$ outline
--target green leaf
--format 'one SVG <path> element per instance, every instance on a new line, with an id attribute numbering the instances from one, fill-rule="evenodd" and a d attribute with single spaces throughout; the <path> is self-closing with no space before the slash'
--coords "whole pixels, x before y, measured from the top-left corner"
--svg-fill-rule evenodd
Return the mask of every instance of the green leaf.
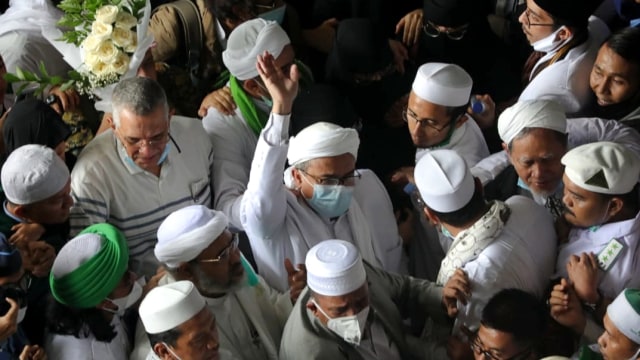
<path id="1" fill-rule="evenodd" d="M 32 73 L 27 71 L 23 71 L 24 77 L 25 80 L 33 82 L 39 82 L 39 80 L 38 76 Z"/>
<path id="2" fill-rule="evenodd" d="M 62 84 L 65 80 L 60 76 L 52 76 L 54 77 L 50 77 L 48 83 L 55 86 L 58 85 Z"/>
<path id="3" fill-rule="evenodd" d="M 63 83 L 60 87 L 60 89 L 61 91 L 65 91 L 69 89 L 75 85 L 75 80 L 70 80 L 68 81 Z"/>
<path id="4" fill-rule="evenodd" d="M 40 61 L 39 66 L 40 73 L 44 76 L 42 77 L 49 77 L 49 75 L 46 69 L 45 65 L 43 61 Z"/>
<path id="5" fill-rule="evenodd" d="M 20 79 L 15 75 L 11 73 L 6 73 L 4 76 L 4 80 L 9 83 L 11 83 L 20 81 Z"/>
<path id="6" fill-rule="evenodd" d="M 17 76 L 19 80 L 25 80 L 25 75 L 21 68 L 20 67 L 16 67 L 16 76 Z"/>

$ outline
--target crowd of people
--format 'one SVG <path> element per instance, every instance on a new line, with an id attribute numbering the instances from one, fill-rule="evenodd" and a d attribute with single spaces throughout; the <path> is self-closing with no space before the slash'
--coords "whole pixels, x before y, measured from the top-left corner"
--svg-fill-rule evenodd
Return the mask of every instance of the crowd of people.
<path id="1" fill-rule="evenodd" d="M 0 16 L 0 199 L 0 360 L 87 359 L 104 360 L 297 359 L 640 359 L 640 15 L 639 0 L 409 0 L 190 0 L 156 1 L 9 0 Z M 118 72 L 113 84 L 99 89 L 62 84 L 75 68 L 72 53 L 87 51 L 90 41 L 64 47 L 51 35 L 69 32 L 69 17 L 81 9 L 97 22 L 113 10 L 111 23 L 89 26 L 90 37 L 103 25 L 107 36 L 130 29 L 139 41 L 113 48 L 132 54 L 128 69 Z M 145 15 L 117 13 L 122 4 Z M 96 59 L 114 67 L 114 58 L 101 54 Z"/>

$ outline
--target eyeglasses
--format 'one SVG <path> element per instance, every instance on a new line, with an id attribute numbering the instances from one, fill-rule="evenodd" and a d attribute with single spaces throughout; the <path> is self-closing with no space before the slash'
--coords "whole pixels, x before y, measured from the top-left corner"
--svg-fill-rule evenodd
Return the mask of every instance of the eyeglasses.
<path id="1" fill-rule="evenodd" d="M 524 11 L 525 16 L 527 21 L 526 26 L 527 24 L 527 28 L 529 28 L 532 26 L 555 26 L 555 24 L 539 23 L 532 23 L 530 18 L 531 14 L 531 12 L 529 8 L 527 7 Z"/>
<path id="2" fill-rule="evenodd" d="M 413 111 L 405 107 L 402 112 L 402 117 L 405 122 L 409 122 L 409 119 L 416 122 L 420 126 L 425 126 L 433 129 L 437 131 L 437 132 L 441 132 L 452 125 L 453 121 L 449 122 L 443 126 L 440 127 L 436 126 L 436 121 L 432 119 L 424 118 L 426 119 L 419 119 Z"/>
<path id="3" fill-rule="evenodd" d="M 276 5 L 277 0 L 274 0 L 271 5 L 266 5 L 255 3 L 255 5 L 257 8 L 264 9 L 274 9 Z"/>
<path id="4" fill-rule="evenodd" d="M 429 21 L 427 21 L 422 27 L 424 33 L 428 36 L 434 38 L 438 37 L 444 34 L 451 40 L 461 40 L 467 32 L 468 28 L 468 24 L 462 26 L 454 29 L 449 29 L 442 31 L 438 28 L 438 26 L 434 24 Z"/>
<path id="5" fill-rule="evenodd" d="M 355 169 L 352 174 L 344 176 L 340 178 L 326 177 L 322 178 L 312 175 L 301 169 L 298 169 L 299 171 L 315 180 L 316 183 L 320 185 L 337 186 L 335 185 L 354 186 L 356 179 L 361 179 L 361 174 Z"/>
<path id="6" fill-rule="evenodd" d="M 232 252 L 238 248 L 239 241 L 239 237 L 237 233 L 232 235 L 232 239 L 230 243 L 224 248 L 216 258 L 208 259 L 203 259 L 197 261 L 203 263 L 217 263 L 228 259 Z"/>
<path id="7" fill-rule="evenodd" d="M 4 297 L 8 297 L 14 299 L 19 305 L 21 308 L 27 301 L 27 293 L 31 285 L 32 277 L 30 273 L 24 272 L 23 276 L 15 283 L 11 283 L 0 286 L 1 291 Z"/>
<path id="8" fill-rule="evenodd" d="M 527 347 L 522 351 L 508 358 L 502 358 L 501 356 L 497 355 L 490 350 L 484 349 L 477 332 L 473 336 L 470 346 L 473 352 L 477 354 L 481 354 L 484 360 L 524 360 L 529 357 L 532 351 L 532 347 Z"/>
<path id="9" fill-rule="evenodd" d="M 143 147 L 154 148 L 156 149 L 164 146 L 170 140 L 171 136 L 169 132 L 167 132 L 157 135 L 148 140 L 142 139 L 132 139 L 125 136 L 120 136 L 124 139 L 122 142 L 124 146 L 134 150 L 138 150 Z"/>

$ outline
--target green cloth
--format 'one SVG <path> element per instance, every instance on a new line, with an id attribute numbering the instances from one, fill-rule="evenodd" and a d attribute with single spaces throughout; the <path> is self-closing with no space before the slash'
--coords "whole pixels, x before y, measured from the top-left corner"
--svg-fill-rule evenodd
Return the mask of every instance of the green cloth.
<path id="1" fill-rule="evenodd" d="M 268 121 L 268 114 L 265 113 L 257 108 L 249 96 L 245 92 L 235 76 L 230 76 L 229 85 L 232 96 L 244 119 L 257 137 Z"/>
<path id="2" fill-rule="evenodd" d="M 68 306 L 76 308 L 91 308 L 96 306 L 109 295 L 121 280 L 128 267 L 129 254 L 126 239 L 123 233 L 112 225 L 103 223 L 90 226 L 79 234 L 91 233 L 100 235 L 102 239 L 102 247 L 93 257 L 68 274 L 56 279 L 51 272 L 49 279 L 52 294 L 57 301 Z"/>

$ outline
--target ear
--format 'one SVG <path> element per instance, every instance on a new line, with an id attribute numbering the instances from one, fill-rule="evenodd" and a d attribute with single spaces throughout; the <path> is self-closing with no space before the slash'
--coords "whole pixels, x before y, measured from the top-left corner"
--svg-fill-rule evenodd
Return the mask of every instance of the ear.
<path id="1" fill-rule="evenodd" d="M 557 37 L 561 40 L 566 40 L 570 38 L 570 37 L 574 35 L 574 32 L 572 28 L 566 26 L 562 26 L 561 30 L 558 32 Z"/>
<path id="2" fill-rule="evenodd" d="M 192 282 L 195 282 L 195 277 L 192 271 L 191 266 L 187 263 L 185 262 L 180 264 L 175 272 L 176 278 L 176 280 L 188 280 Z"/>
<path id="3" fill-rule="evenodd" d="M 322 321 L 323 317 L 321 311 L 320 313 L 315 303 L 310 300 L 308 302 L 307 300 L 306 308 L 312 312 L 315 317 Z"/>
<path id="4" fill-rule="evenodd" d="M 23 205 L 15 205 L 15 207 L 13 207 L 13 213 L 18 217 L 23 219 L 27 219 L 29 218 L 29 214 L 28 207 L 26 207 Z"/>
<path id="5" fill-rule="evenodd" d="M 108 127 L 115 131 L 116 127 L 115 128 L 115 123 L 113 120 L 113 114 L 111 113 L 105 113 L 102 121 L 106 121 Z"/>
<path id="6" fill-rule="evenodd" d="M 255 98 L 259 98 L 262 94 L 262 90 L 261 88 L 258 84 L 257 80 L 255 78 L 253 79 L 249 79 L 244 81 L 242 84 L 243 89 L 251 96 Z"/>
<path id="7" fill-rule="evenodd" d="M 293 167 L 291 171 L 291 173 L 294 183 L 296 189 L 299 189 L 302 185 L 302 180 L 301 176 L 302 176 L 300 172 L 297 168 Z"/>
<path id="8" fill-rule="evenodd" d="M 624 202 L 621 198 L 615 197 L 613 197 L 610 201 L 608 207 L 609 205 L 608 213 L 610 218 L 611 218 L 615 216 L 622 210 L 624 206 Z"/>
<path id="9" fill-rule="evenodd" d="M 456 120 L 455 124 L 455 128 L 458 128 L 464 124 L 469 118 L 466 113 L 464 113 Z"/>
<path id="10" fill-rule="evenodd" d="M 106 299 L 105 299 L 95 306 L 95 308 L 100 310 L 104 310 L 105 308 L 113 310 L 117 310 L 117 307 L 110 301 Z"/>
<path id="11" fill-rule="evenodd" d="M 505 153 L 510 156 L 510 154 L 508 146 L 506 143 L 502 142 L 501 145 L 502 149 L 506 152 Z"/>
<path id="12" fill-rule="evenodd" d="M 440 223 L 439 219 L 429 208 L 425 206 L 423 209 L 425 215 L 432 225 L 437 225 Z"/>
<path id="13" fill-rule="evenodd" d="M 157 356 L 161 359 L 171 359 L 171 355 L 164 343 L 157 343 L 153 345 L 153 350 Z"/>

